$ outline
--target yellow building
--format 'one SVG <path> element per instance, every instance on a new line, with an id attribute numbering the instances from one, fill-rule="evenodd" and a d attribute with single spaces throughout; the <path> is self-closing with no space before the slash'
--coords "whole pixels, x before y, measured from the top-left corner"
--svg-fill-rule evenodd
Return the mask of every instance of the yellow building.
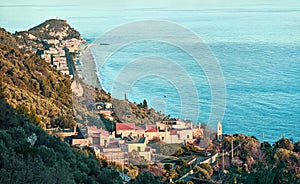
<path id="1" fill-rule="evenodd" d="M 143 156 L 146 160 L 151 161 L 152 159 L 152 149 L 149 147 L 147 147 L 146 142 L 146 138 L 144 137 L 142 138 L 140 138 L 138 142 L 133 142 L 127 143 L 128 151 L 129 153 L 133 151 L 137 151 L 142 158 Z"/>

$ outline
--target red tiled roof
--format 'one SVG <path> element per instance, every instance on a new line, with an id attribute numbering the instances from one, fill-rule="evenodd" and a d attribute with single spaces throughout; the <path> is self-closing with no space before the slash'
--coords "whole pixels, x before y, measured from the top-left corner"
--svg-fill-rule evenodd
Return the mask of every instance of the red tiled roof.
<path id="1" fill-rule="evenodd" d="M 135 128 L 136 128 L 134 123 L 116 123 L 116 128 L 117 132 L 119 130 L 135 130 Z"/>
<path id="2" fill-rule="evenodd" d="M 91 133 L 90 132 L 89 137 L 95 138 L 100 137 L 100 133 Z"/>
<path id="3" fill-rule="evenodd" d="M 101 133 L 101 135 L 108 137 L 109 136 L 109 132 L 102 129 L 101 128 L 99 132 Z"/>
<path id="4" fill-rule="evenodd" d="M 155 128 L 150 129 L 146 130 L 146 132 L 157 132 L 157 129 Z"/>
<path id="5" fill-rule="evenodd" d="M 144 128 L 139 126 L 136 126 L 135 129 L 138 130 L 144 130 Z"/>
<path id="6" fill-rule="evenodd" d="M 105 130 L 96 128 L 94 127 L 89 127 L 88 125 L 87 130 L 88 128 L 88 134 L 92 134 L 99 133 L 104 136 L 109 136 L 109 132 Z"/>
<path id="7" fill-rule="evenodd" d="M 177 130 L 170 130 L 170 135 L 177 135 Z"/>
<path id="8" fill-rule="evenodd" d="M 157 132 L 157 129 L 156 125 L 146 125 L 146 132 Z"/>
<path id="9" fill-rule="evenodd" d="M 146 130 L 154 128 L 156 128 L 156 125 L 146 125 Z"/>

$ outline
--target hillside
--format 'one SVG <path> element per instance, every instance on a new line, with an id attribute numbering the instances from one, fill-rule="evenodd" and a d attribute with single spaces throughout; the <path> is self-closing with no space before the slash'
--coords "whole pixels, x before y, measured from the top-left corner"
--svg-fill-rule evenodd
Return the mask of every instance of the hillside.
<path id="1" fill-rule="evenodd" d="M 112 103 L 114 107 L 115 117 L 121 122 L 131 122 L 137 124 L 152 124 L 158 121 L 165 120 L 169 120 L 172 118 L 168 117 L 167 118 L 164 114 L 154 111 L 156 110 L 152 108 L 148 108 L 148 106 L 141 104 L 143 103 L 138 104 L 126 101 L 112 98 Z"/>
<path id="2" fill-rule="evenodd" d="M 0 43 L 4 45 L 9 45 L 11 48 L 18 49 L 18 44 L 17 42 L 10 33 L 6 32 L 5 29 L 1 28 L 0 29 Z"/>
<path id="3" fill-rule="evenodd" d="M 15 109 L 23 109 L 31 118 L 34 123 L 44 128 L 48 126 L 72 127 L 75 123 L 73 116 L 72 105 L 71 101 L 72 93 L 70 88 L 71 82 L 68 77 L 55 70 L 37 56 L 30 52 L 25 53 L 17 48 L 16 43 L 17 43 L 14 37 L 3 29 L 0 30 L 0 35 L 5 35 L 5 41 L 0 43 L 0 67 L 1 79 L 7 87 L 7 95 L 5 99 L 10 106 Z"/>
<path id="4" fill-rule="evenodd" d="M 73 39 L 84 41 L 81 37 L 79 32 L 73 28 L 68 24 L 66 20 L 56 19 L 50 19 L 32 28 L 27 31 L 23 31 L 17 32 L 14 35 L 18 43 L 20 48 L 27 51 L 36 52 L 44 49 L 53 46 L 53 42 L 52 44 L 47 43 L 47 40 L 51 42 L 51 41 L 58 40 L 63 41 Z"/>
<path id="5" fill-rule="evenodd" d="M 117 171 L 108 168 L 100 167 L 92 151 L 86 148 L 82 150 L 75 147 L 71 147 L 65 143 L 61 141 L 58 137 L 54 137 L 47 134 L 40 128 L 32 124 L 31 115 L 17 110 L 7 103 L 5 99 L 9 94 L 6 84 L 0 81 L 0 166 L 0 183 L 79 183 L 121 183 L 121 179 Z"/>
<path id="6" fill-rule="evenodd" d="M 67 144 L 61 141 L 60 138 L 48 135 L 40 127 L 52 126 L 67 127 L 74 126 L 75 122 L 73 116 L 71 97 L 70 81 L 68 77 L 55 70 L 42 60 L 30 52 L 24 52 L 18 49 L 18 45 L 13 35 L 7 32 L 3 29 L 0 29 L 0 120 L 0 183 L 101 183 L 121 183 L 121 179 L 117 171 L 104 167 L 100 167 L 99 162 L 95 157 L 94 152 L 88 148 L 80 149 L 75 147 L 71 147 Z"/>
<path id="7" fill-rule="evenodd" d="M 96 158 L 94 151 L 88 147 L 81 148 L 77 147 L 71 147 L 58 137 L 48 135 L 43 129 L 50 127 L 59 127 L 63 128 L 72 127 L 78 122 L 83 123 L 93 124 L 101 127 L 109 125 L 110 121 L 103 125 L 102 120 L 105 121 L 96 112 L 87 110 L 89 99 L 93 102 L 98 101 L 111 101 L 111 96 L 103 90 L 99 90 L 89 86 L 84 86 L 90 89 L 91 93 L 85 93 L 85 96 L 80 99 L 72 99 L 71 82 L 69 77 L 54 69 L 46 62 L 29 50 L 25 52 L 19 44 L 20 42 L 18 35 L 13 35 L 0 28 L 0 142 L 0 183 L 123 183 L 117 171 L 109 168 L 107 161 Z M 148 181 L 152 180 L 159 181 L 159 178 L 148 173 L 144 173 L 136 179 L 140 180 L 146 177 Z M 76 113 L 74 116 L 74 108 L 76 108 Z M 28 42 L 29 46 L 35 47 Z"/>
<path id="8" fill-rule="evenodd" d="M 28 33 L 35 36 L 36 37 L 41 40 L 48 39 L 63 39 L 63 40 L 75 38 L 77 39 L 81 39 L 80 33 L 69 25 L 66 20 L 56 19 L 50 19 L 28 30 Z"/>

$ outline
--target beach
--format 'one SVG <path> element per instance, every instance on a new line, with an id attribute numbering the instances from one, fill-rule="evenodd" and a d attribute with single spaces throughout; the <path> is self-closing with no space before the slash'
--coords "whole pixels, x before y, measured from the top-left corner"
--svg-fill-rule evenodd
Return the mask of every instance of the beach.
<path id="1" fill-rule="evenodd" d="M 76 65 L 76 69 L 78 77 L 85 83 L 99 89 L 103 88 L 102 87 L 97 75 L 97 67 L 95 63 L 93 55 L 91 51 L 91 47 L 95 46 L 92 44 L 84 44 L 86 45 L 82 45 L 80 49 L 80 53 L 79 64 Z"/>

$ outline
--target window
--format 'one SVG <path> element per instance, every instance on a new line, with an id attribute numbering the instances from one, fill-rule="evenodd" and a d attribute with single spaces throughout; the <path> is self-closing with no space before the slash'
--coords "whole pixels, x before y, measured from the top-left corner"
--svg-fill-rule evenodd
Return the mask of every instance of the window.
<path id="1" fill-rule="evenodd" d="M 162 137 L 161 140 L 164 140 L 164 137 Z"/>
<path id="2" fill-rule="evenodd" d="M 139 152 L 141 152 L 141 147 L 139 145 L 137 148 L 138 153 Z"/>
<path id="3" fill-rule="evenodd" d="M 187 139 L 189 139 L 189 135 L 187 135 Z"/>

